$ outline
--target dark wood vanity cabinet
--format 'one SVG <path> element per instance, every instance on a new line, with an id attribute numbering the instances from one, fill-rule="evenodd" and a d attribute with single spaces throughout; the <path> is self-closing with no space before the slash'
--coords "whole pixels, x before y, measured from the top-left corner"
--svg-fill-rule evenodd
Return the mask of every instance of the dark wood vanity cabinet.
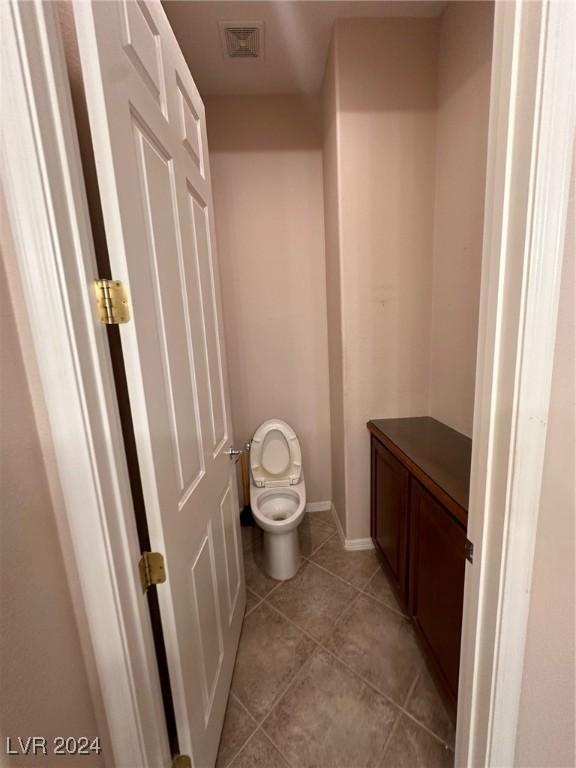
<path id="1" fill-rule="evenodd" d="M 371 534 L 386 562 L 388 573 L 402 599 L 406 601 L 408 594 L 407 567 L 407 550 L 409 515 L 409 497 L 410 475 L 404 466 L 387 450 L 377 441 L 373 439 L 372 459 L 372 488 L 373 510 L 371 525 L 372 530 Z"/>
<path id="2" fill-rule="evenodd" d="M 367 423 L 371 434 L 371 525 L 372 537 L 401 603 L 411 617 L 421 645 L 427 656 L 431 670 L 455 712 L 457 696 L 466 550 L 466 533 L 471 447 L 471 440 L 429 417 L 377 420 Z"/>
<path id="3" fill-rule="evenodd" d="M 466 531 L 416 480 L 412 480 L 410 494 L 410 612 L 417 630 L 443 685 L 454 703 L 457 697 L 463 600 L 466 543 Z"/>

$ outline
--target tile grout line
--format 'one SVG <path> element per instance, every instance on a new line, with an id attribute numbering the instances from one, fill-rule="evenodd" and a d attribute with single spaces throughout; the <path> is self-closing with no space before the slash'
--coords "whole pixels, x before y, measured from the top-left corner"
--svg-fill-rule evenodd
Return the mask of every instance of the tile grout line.
<path id="1" fill-rule="evenodd" d="M 232 697 L 235 701 L 243 710 L 254 724 L 254 728 L 239 748 L 221 768 L 229 768 L 233 762 L 257 731 L 259 726 L 258 723 L 238 696 L 230 690 L 228 702 Z"/>
<path id="2" fill-rule="evenodd" d="M 407 707 L 410 701 L 416 687 L 423 674 L 423 667 L 418 672 L 414 680 L 409 688 L 403 704 L 403 708 Z"/>
<path id="3" fill-rule="evenodd" d="M 360 587 L 347 580 L 343 577 L 331 571 L 326 567 L 309 558 L 306 558 L 308 561 L 332 576 L 338 579 L 344 583 L 355 588 L 357 591 L 362 592 L 364 588 L 372 579 L 376 575 L 377 571 L 375 570 L 370 576 L 366 582 Z M 326 542 L 317 549 L 320 549 Z M 314 555 L 319 550 L 315 550 Z"/>
<path id="4" fill-rule="evenodd" d="M 381 568 L 379 563 L 378 569 L 373 575 L 361 591 L 368 596 L 382 604 L 404 617 L 408 619 L 408 615 L 403 612 L 399 606 L 397 607 L 390 605 L 383 600 L 368 592 L 367 588 L 377 575 Z M 392 593 L 394 601 L 396 599 Z"/>
<path id="5" fill-rule="evenodd" d="M 402 717 L 402 710 L 399 710 L 397 714 L 396 718 L 392 726 L 389 734 L 383 747 L 379 763 L 380 768 L 384 768 L 385 764 L 384 761 L 389 747 L 393 737 L 398 729 L 400 721 Z"/>
<path id="6" fill-rule="evenodd" d="M 337 531 L 333 530 L 331 533 L 306 556 L 302 556 L 303 558 L 308 560 L 326 544 L 330 540 L 337 535 Z M 323 526 L 326 525 L 322 523 Z M 326 526 L 328 528 L 330 527 Z"/>
<path id="7" fill-rule="evenodd" d="M 307 564 L 312 565 L 323 571 L 323 572 L 336 579 L 343 584 L 354 589 L 359 595 L 363 591 L 358 587 L 322 566 L 311 560 L 307 560 Z"/>
<path id="8" fill-rule="evenodd" d="M 298 768 L 298 766 L 295 766 L 287 757 L 284 753 L 263 728 L 259 727 L 258 731 L 264 736 L 273 747 L 281 756 L 286 763 L 291 768 Z"/>
<path id="9" fill-rule="evenodd" d="M 247 592 L 249 591 L 258 598 L 257 602 L 249 609 L 245 610 L 244 619 L 249 615 L 257 608 L 261 605 L 265 598 L 263 598 L 257 593 L 252 589 L 245 585 L 245 588 Z"/>
<path id="10" fill-rule="evenodd" d="M 260 598 L 259 605 L 264 601 L 275 591 L 281 587 L 285 583 L 282 581 L 278 581 L 266 594 L 265 596 L 262 596 L 258 593 L 251 587 L 246 588 L 249 589 Z M 253 608 L 249 611 L 252 612 Z M 258 606 L 254 606 L 255 609 Z"/>
<path id="11" fill-rule="evenodd" d="M 403 714 L 415 723 L 424 730 L 446 749 L 448 751 L 454 753 L 455 749 L 437 734 L 419 720 L 412 714 L 408 710 L 401 708 Z"/>
<path id="12" fill-rule="evenodd" d="M 238 705 L 240 706 L 253 722 L 255 730 L 258 726 L 258 722 L 250 712 L 244 704 L 235 693 L 231 689 L 229 696 L 233 698 Z"/>

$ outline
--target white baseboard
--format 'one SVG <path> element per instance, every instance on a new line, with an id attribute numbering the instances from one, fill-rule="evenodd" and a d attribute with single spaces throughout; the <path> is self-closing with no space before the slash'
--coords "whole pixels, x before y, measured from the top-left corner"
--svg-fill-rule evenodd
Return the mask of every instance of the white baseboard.
<path id="1" fill-rule="evenodd" d="M 311 502 L 306 504 L 306 512 L 312 512 L 327 511 L 331 510 L 333 505 L 331 501 L 321 501 L 317 502 Z"/>
<path id="2" fill-rule="evenodd" d="M 374 549 L 374 545 L 371 538 L 358 538 L 354 539 L 345 539 L 344 543 L 344 547 L 347 551 L 351 551 L 370 550 Z"/>
<path id="3" fill-rule="evenodd" d="M 338 515 L 335 508 L 334 504 L 331 504 L 331 508 L 341 542 L 345 550 L 350 551 L 357 551 L 374 549 L 374 545 L 371 538 L 366 538 L 348 539 L 346 538 Z"/>

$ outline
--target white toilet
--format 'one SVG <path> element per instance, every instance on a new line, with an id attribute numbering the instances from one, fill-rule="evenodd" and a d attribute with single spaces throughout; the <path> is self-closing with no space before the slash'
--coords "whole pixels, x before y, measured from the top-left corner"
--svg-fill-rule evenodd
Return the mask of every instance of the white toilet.
<path id="1" fill-rule="evenodd" d="M 288 424 L 278 419 L 272 419 L 263 423 L 256 431 L 252 439 L 250 451 L 251 483 L 250 497 L 252 513 L 257 524 L 263 531 L 264 567 L 269 576 L 278 580 L 285 580 L 295 576 L 300 564 L 300 549 L 297 529 L 305 514 L 306 494 L 300 445 L 296 434 Z"/>

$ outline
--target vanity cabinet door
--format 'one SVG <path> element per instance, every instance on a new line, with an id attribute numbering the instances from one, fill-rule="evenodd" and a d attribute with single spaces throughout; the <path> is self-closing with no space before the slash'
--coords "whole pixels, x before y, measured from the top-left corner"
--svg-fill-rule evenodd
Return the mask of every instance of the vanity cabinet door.
<path id="1" fill-rule="evenodd" d="M 407 603 L 407 570 L 409 473 L 379 441 L 372 437 L 371 444 L 372 479 L 371 498 L 371 518 L 372 538 L 383 556 L 390 576 L 402 600 Z"/>
<path id="2" fill-rule="evenodd" d="M 439 678 L 455 707 L 457 699 L 464 585 L 466 533 L 462 527 L 439 502 L 430 495 L 416 480 L 412 479 L 410 492 L 411 506 L 410 598 L 414 624 L 421 639 L 428 650 Z"/>

